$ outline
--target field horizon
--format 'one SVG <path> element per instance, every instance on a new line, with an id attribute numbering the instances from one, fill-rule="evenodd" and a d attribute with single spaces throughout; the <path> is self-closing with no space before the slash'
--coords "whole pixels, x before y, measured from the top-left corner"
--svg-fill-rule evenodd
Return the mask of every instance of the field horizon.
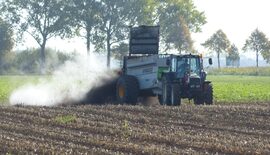
<path id="1" fill-rule="evenodd" d="M 214 91 L 214 103 L 217 104 L 240 103 L 261 103 L 270 102 L 270 76 L 249 76 L 243 75 L 245 76 L 239 75 L 208 75 L 207 79 L 211 81 L 213 85 Z M 37 84 L 41 81 L 50 81 L 50 76 L 0 76 L 0 103 L 8 104 L 9 98 L 13 91 L 21 87 L 22 86 L 31 84 L 33 85 Z M 186 102 L 190 102 L 185 100 L 184 100 Z"/>

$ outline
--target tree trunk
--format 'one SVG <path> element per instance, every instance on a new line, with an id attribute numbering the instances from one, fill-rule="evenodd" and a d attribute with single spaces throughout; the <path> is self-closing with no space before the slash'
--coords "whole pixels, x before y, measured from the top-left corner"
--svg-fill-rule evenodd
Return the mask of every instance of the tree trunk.
<path id="1" fill-rule="evenodd" d="M 87 43 L 87 54 L 89 57 L 90 53 L 90 43 L 91 31 L 91 27 L 90 29 L 88 25 L 86 29 L 87 33 L 87 37 L 86 35 Z"/>
<path id="2" fill-rule="evenodd" d="M 256 50 L 256 66 L 258 69 L 258 58 L 259 54 L 258 50 Z"/>
<path id="3" fill-rule="evenodd" d="M 182 52 L 181 48 L 177 49 L 179 50 L 179 53 L 181 56 Z"/>
<path id="4" fill-rule="evenodd" d="M 46 63 L 45 54 L 46 40 L 44 40 L 41 46 L 40 56 L 41 60 L 40 58 L 41 62 L 40 67 L 40 72 L 41 74 L 45 74 L 46 68 Z"/>
<path id="5" fill-rule="evenodd" d="M 258 66 L 259 68 L 258 63 L 259 52 L 257 48 L 256 53 L 256 75 L 258 75 Z"/>
<path id="6" fill-rule="evenodd" d="M 110 68 L 110 64 L 111 50 L 110 39 L 111 37 L 109 32 L 107 32 L 107 68 Z"/>
<path id="7" fill-rule="evenodd" d="M 217 52 L 218 65 L 218 69 L 220 69 L 220 52 Z"/>

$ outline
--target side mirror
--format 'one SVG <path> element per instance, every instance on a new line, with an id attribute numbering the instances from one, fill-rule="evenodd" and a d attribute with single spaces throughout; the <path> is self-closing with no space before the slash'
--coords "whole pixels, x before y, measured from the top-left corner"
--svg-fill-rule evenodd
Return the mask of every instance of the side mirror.
<path id="1" fill-rule="evenodd" d="M 167 59 L 166 61 L 166 65 L 169 66 L 170 66 L 171 62 L 170 63 L 170 59 Z"/>
<path id="2" fill-rule="evenodd" d="M 212 65 L 213 64 L 212 59 L 213 58 L 209 58 L 209 60 L 208 60 L 210 65 Z"/>

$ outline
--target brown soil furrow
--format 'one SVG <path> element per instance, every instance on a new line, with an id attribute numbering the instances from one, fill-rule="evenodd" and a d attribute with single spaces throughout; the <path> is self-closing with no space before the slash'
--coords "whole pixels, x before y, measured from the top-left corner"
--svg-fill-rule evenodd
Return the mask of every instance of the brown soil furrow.
<path id="1" fill-rule="evenodd" d="M 50 152 L 50 147 L 55 154 L 72 154 L 89 153 L 89 149 L 95 154 L 157 154 L 213 154 L 217 153 L 222 154 L 266 154 L 270 153 L 270 121 L 269 116 L 270 110 L 270 106 L 266 105 L 244 105 L 206 106 L 196 106 L 184 105 L 180 107 L 167 107 L 157 106 L 153 107 L 108 105 L 102 106 L 84 105 L 82 106 L 52 107 L 46 107 L 0 106 L 0 153 L 10 153 L 14 154 L 27 153 L 42 154 Z M 57 116 L 74 115 L 76 120 L 69 123 L 61 123 L 55 120 Z M 34 152 L 37 147 L 39 152 Z"/>
<path id="2" fill-rule="evenodd" d="M 5 126 L 1 125 L 0 129 L 8 131 L 15 133 L 19 135 L 23 135 L 33 140 L 33 136 L 36 141 L 38 137 L 42 138 L 42 142 L 44 142 L 44 140 L 53 142 L 58 141 L 72 143 L 75 145 L 85 146 L 86 147 L 88 146 L 101 147 L 101 146 L 108 149 L 118 151 L 124 151 L 129 150 L 129 152 L 133 150 L 133 153 L 146 152 L 150 148 L 142 148 L 145 150 L 137 150 L 137 148 L 133 148 L 132 146 L 136 146 L 135 144 L 131 143 L 133 145 L 129 146 L 125 145 L 126 144 L 122 142 L 118 142 L 114 139 L 110 139 L 108 138 L 103 140 L 101 139 L 95 139 L 89 135 L 88 134 L 87 140 L 78 133 L 82 133 L 78 131 L 72 132 L 70 133 L 72 134 L 64 134 L 65 132 L 58 133 L 54 131 L 42 128 L 38 131 L 30 127 L 21 126 L 9 124 Z M 116 147 L 114 143 L 119 143 Z M 156 151 L 151 149 L 150 149 L 149 151 Z M 100 134 L 99 138 L 103 137 Z M 42 131 L 45 130 L 47 131 Z M 103 132 L 106 133 L 108 132 Z M 81 140 L 76 140 L 79 139 Z M 159 152 L 161 151 L 160 149 Z"/>
<path id="3" fill-rule="evenodd" d="M 198 146 L 197 149 L 196 147 L 185 144 L 186 145 L 180 144 L 174 143 L 176 144 L 172 144 L 172 146 L 176 145 L 175 146 L 183 148 L 185 146 L 186 147 L 190 147 L 195 148 L 198 150 L 199 148 Z M 158 139 L 160 139 L 158 140 L 165 139 L 161 137 L 159 137 L 157 138 L 155 138 L 150 141 L 154 142 Z M 111 134 L 113 133 L 107 132 L 106 131 L 103 133 L 107 134 Z M 165 141 L 163 140 L 163 143 L 168 143 L 168 139 L 166 142 L 166 138 Z M 59 131 L 59 129 L 57 128 L 55 128 L 56 132 L 58 130 Z M 135 136 L 140 137 L 140 135 L 138 134 Z M 146 141 L 144 140 L 150 140 L 148 139 L 142 139 L 142 140 Z M 155 136 L 157 135 L 152 135 Z M 27 122 L 26 120 L 25 122 Z M 51 130 L 53 130 L 52 128 Z M 57 133 L 59 134 L 61 133 Z M 158 141 L 160 142 L 162 141 Z M 204 150 L 206 150 L 205 148 Z"/>
<path id="4" fill-rule="evenodd" d="M 148 125 L 154 125 L 160 123 L 162 123 L 165 127 L 167 124 L 171 125 L 187 127 L 195 127 L 200 129 L 202 128 L 203 129 L 207 128 L 210 130 L 228 131 L 232 132 L 236 132 L 240 134 L 243 134 L 263 136 L 269 137 L 269 134 L 263 134 L 262 131 L 266 131 L 265 130 L 270 128 L 270 124 L 262 124 L 258 125 L 251 123 L 238 123 L 237 125 L 233 124 L 226 120 L 226 122 L 224 121 L 218 122 L 219 124 L 217 124 L 210 126 L 206 124 L 211 124 L 211 122 L 203 122 L 197 123 L 199 122 L 193 122 L 189 120 L 185 120 L 185 122 L 181 121 L 168 121 L 168 119 L 164 118 L 156 118 L 150 119 L 146 117 L 140 118 L 142 117 L 137 117 L 133 115 L 123 113 L 123 114 L 109 112 L 105 112 L 99 111 L 101 112 L 92 111 L 90 116 L 95 117 L 96 121 L 100 122 L 104 121 L 104 123 L 106 123 L 110 124 L 110 122 L 119 122 L 119 120 L 128 120 L 129 122 L 141 124 L 148 123 Z M 83 116 L 85 120 L 89 119 L 89 116 L 85 115 L 87 116 Z M 18 113 L 16 114 L 21 114 L 25 117 L 30 117 L 31 119 L 31 116 L 26 116 L 22 113 Z M 32 117 L 33 121 L 34 120 L 39 118 Z M 101 120 L 100 116 L 106 117 Z M 51 117 L 47 115 L 45 118 L 49 118 Z M 222 126 L 222 128 L 218 127 L 215 126 Z M 9 114 L 13 116 L 12 112 Z M 40 121 L 44 120 L 42 117 Z M 109 116 L 104 116 L 104 115 L 108 115 Z M 114 118 L 113 120 L 110 118 Z"/>

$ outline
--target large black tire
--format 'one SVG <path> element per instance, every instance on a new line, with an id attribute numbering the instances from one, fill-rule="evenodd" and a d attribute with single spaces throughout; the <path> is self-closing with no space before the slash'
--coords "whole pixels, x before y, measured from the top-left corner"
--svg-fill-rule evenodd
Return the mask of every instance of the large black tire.
<path id="1" fill-rule="evenodd" d="M 169 91 L 171 91 L 170 86 L 167 80 L 166 79 L 165 75 L 162 79 L 162 95 L 159 95 L 159 101 L 161 105 L 170 105 L 170 101 L 171 103 L 170 98 L 171 100 L 170 96 L 171 92 Z"/>
<path id="2" fill-rule="evenodd" d="M 164 76 L 162 79 L 162 95 L 159 95 L 158 98 L 161 105 L 174 106 L 179 106 L 181 103 L 180 90 L 180 86 L 177 84 L 173 84 L 168 82 Z"/>
<path id="3" fill-rule="evenodd" d="M 204 103 L 204 98 L 203 94 L 201 94 L 197 95 L 196 97 L 194 97 L 193 101 L 194 99 L 194 104 L 197 105 L 203 105 Z"/>
<path id="4" fill-rule="evenodd" d="M 212 84 L 208 83 L 210 84 L 207 84 L 206 89 L 204 95 L 204 100 L 205 104 L 210 105 L 214 104 L 213 103 L 213 89 Z"/>
<path id="5" fill-rule="evenodd" d="M 172 85 L 171 96 L 171 103 L 173 106 L 177 106 L 181 105 L 180 89 L 180 85 L 178 84 L 174 84 Z"/>
<path id="6" fill-rule="evenodd" d="M 116 87 L 116 93 L 117 101 L 121 104 L 125 103 L 129 104 L 133 104 L 133 105 L 137 103 L 137 101 L 139 94 L 139 85 L 138 80 L 133 76 L 125 75 L 123 76 L 122 76 L 118 79 Z"/>
<path id="7" fill-rule="evenodd" d="M 162 104 L 163 106 L 163 100 L 162 95 L 158 95 L 158 100 L 161 106 Z"/>

